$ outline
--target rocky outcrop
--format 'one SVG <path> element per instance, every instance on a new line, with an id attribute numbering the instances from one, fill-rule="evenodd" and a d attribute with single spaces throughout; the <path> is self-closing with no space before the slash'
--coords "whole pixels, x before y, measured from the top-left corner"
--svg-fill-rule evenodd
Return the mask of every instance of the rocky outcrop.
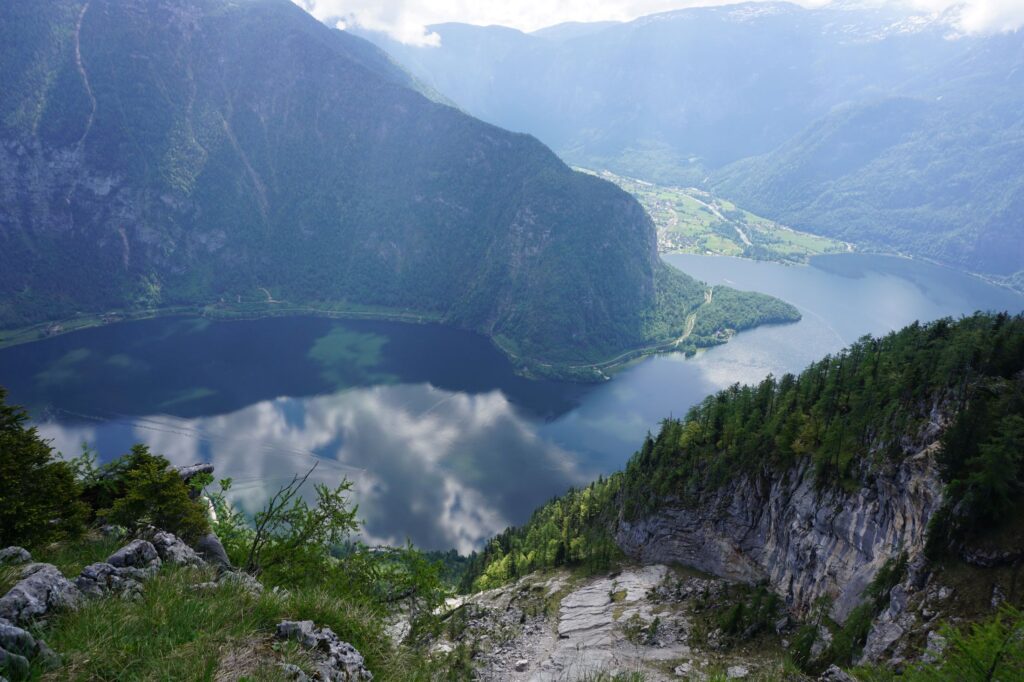
<path id="1" fill-rule="evenodd" d="M 43 641 L 34 637 L 31 633 L 4 620 L 0 619 L 0 671 L 12 676 L 16 679 L 26 679 L 30 677 L 30 666 L 33 661 L 45 670 L 59 665 L 60 659 Z"/>
<path id="2" fill-rule="evenodd" d="M 118 550 L 107 559 L 107 563 L 113 566 L 121 568 L 133 568 L 143 570 L 150 570 L 159 569 L 162 563 L 159 555 L 153 544 L 145 540 L 136 539 Z"/>
<path id="3" fill-rule="evenodd" d="M 885 563 L 902 552 L 915 557 L 923 548 L 928 520 L 941 504 L 942 487 L 934 460 L 934 444 L 906 458 L 888 474 L 875 474 L 853 492 L 836 487 L 822 490 L 816 484 L 809 460 L 783 473 L 763 472 L 757 476 L 740 476 L 688 505 L 667 508 L 652 516 L 635 522 L 621 521 L 616 532 L 617 542 L 627 555 L 644 563 L 680 562 L 725 578 L 752 583 L 766 581 L 797 614 L 806 614 L 814 602 L 823 596 L 832 599 L 831 616 L 841 623 L 858 603 L 864 590 Z"/>
<path id="4" fill-rule="evenodd" d="M 112 594 L 127 598 L 136 598 L 142 595 L 142 582 L 151 575 L 145 570 L 126 567 L 117 567 L 105 562 L 98 562 L 85 567 L 75 580 L 75 584 L 82 594 L 89 597 L 104 597 Z"/>
<path id="5" fill-rule="evenodd" d="M 46 669 L 59 664 L 59 657 L 41 641 L 23 628 L 44 619 L 56 610 L 78 607 L 84 597 L 96 598 L 113 596 L 136 598 L 141 596 L 144 581 L 156 574 L 164 563 L 199 567 L 205 564 L 196 552 L 173 534 L 154 530 L 150 540 L 137 539 L 120 548 L 104 561 L 86 566 L 72 583 L 53 564 L 31 563 L 21 569 L 21 579 L 0 600 L 0 671 L 17 680 L 29 678 L 33 664 Z M 30 554 L 20 546 L 0 550 L 0 565 L 16 565 L 31 560 Z M 234 579 L 251 591 L 263 587 L 251 576 L 243 575 Z"/>
<path id="6" fill-rule="evenodd" d="M 215 590 L 227 586 L 236 586 L 247 592 L 251 595 L 257 597 L 263 593 L 264 587 L 255 577 L 243 571 L 235 570 L 221 570 L 218 577 L 215 581 L 205 582 L 195 585 L 195 589 L 206 590 Z M 275 592 L 280 591 L 275 588 Z"/>
<path id="7" fill-rule="evenodd" d="M 198 475 L 203 474 L 212 475 L 214 471 L 214 466 L 210 463 L 199 463 L 199 464 L 180 466 L 175 468 L 182 481 L 189 487 L 189 495 L 191 499 L 198 499 L 201 495 L 201 489 L 191 485 L 192 479 Z"/>
<path id="8" fill-rule="evenodd" d="M 316 628 L 313 621 L 283 621 L 278 624 L 276 634 L 279 639 L 298 641 L 302 646 L 315 652 L 318 660 L 315 678 L 327 682 L 354 682 L 362 680 L 368 681 L 373 679 L 373 675 L 366 667 L 363 657 L 351 644 L 344 642 L 328 627 Z"/>
<path id="9" fill-rule="evenodd" d="M 14 566 L 26 564 L 32 561 L 31 555 L 28 551 L 21 547 L 16 546 L 12 546 L 0 550 L 0 566 Z"/>
<path id="10" fill-rule="evenodd" d="M 43 617 L 52 610 L 63 608 L 72 608 L 78 604 L 81 598 L 81 592 L 52 564 L 30 564 L 23 570 L 22 579 L 11 588 L 0 600 L 0 618 L 18 626 L 27 625 Z"/>
<path id="11" fill-rule="evenodd" d="M 105 561 L 92 564 L 84 568 L 75 580 L 76 587 L 86 596 L 97 597 L 116 595 L 126 598 L 135 598 L 141 595 L 143 582 L 153 576 L 164 563 L 197 567 L 206 564 L 199 555 L 175 535 L 162 531 L 156 531 L 151 534 L 152 542 L 142 539 L 136 539 L 118 550 Z"/>
<path id="12" fill-rule="evenodd" d="M 212 475 L 214 472 L 214 465 L 211 463 L 198 463 L 198 464 L 178 466 L 175 469 L 181 478 L 186 484 L 190 482 L 192 478 L 199 474 L 208 474 Z"/>
<path id="13" fill-rule="evenodd" d="M 162 562 L 174 565 L 181 565 L 200 566 L 205 563 L 198 553 L 175 535 L 161 530 L 152 535 L 151 542 Z"/>

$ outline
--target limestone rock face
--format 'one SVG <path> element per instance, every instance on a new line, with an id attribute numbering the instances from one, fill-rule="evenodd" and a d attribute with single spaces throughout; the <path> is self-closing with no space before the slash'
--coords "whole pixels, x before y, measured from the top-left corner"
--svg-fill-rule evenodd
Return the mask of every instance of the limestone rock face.
<path id="1" fill-rule="evenodd" d="M 806 614 L 815 600 L 825 595 L 832 599 L 832 617 L 841 623 L 860 601 L 862 593 L 883 565 L 903 551 L 913 557 L 923 550 L 928 520 L 941 503 L 942 486 L 934 459 L 934 444 L 909 457 L 886 475 L 877 475 L 853 492 L 840 489 L 819 490 L 808 460 L 783 474 L 765 471 L 759 476 L 742 476 L 707 494 L 695 504 L 670 508 L 637 522 L 621 522 L 616 532 L 617 542 L 627 555 L 643 563 L 683 563 L 724 578 L 748 582 L 767 581 L 797 614 Z"/>
<path id="2" fill-rule="evenodd" d="M 324 658 L 318 666 L 317 674 L 319 678 L 328 682 L 354 682 L 358 680 L 373 680 L 373 675 L 365 666 L 364 658 L 352 645 L 342 641 L 330 628 L 316 628 L 313 621 L 283 621 L 277 625 L 277 638 L 296 640 L 303 646 L 319 653 Z"/>
<path id="3" fill-rule="evenodd" d="M 24 569 L 23 578 L 0 599 L 0 617 L 17 626 L 26 625 L 45 616 L 53 610 L 64 608 L 75 608 L 81 599 L 81 593 L 55 566 L 48 564 L 30 564 Z"/>

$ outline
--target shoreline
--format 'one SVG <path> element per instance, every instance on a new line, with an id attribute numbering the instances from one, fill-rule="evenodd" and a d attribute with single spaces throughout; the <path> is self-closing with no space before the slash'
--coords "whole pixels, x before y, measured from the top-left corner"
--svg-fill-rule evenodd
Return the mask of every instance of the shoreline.
<path id="1" fill-rule="evenodd" d="M 627 349 L 612 357 L 588 363 L 553 362 L 521 356 L 498 337 L 475 330 L 447 324 L 441 315 L 407 310 L 326 308 L 298 305 L 286 305 L 279 301 L 274 303 L 251 303 L 237 308 L 224 304 L 168 307 L 131 311 L 119 310 L 73 316 L 0 332 L 0 349 L 33 343 L 93 328 L 128 322 L 167 317 L 180 317 L 226 321 L 257 320 L 278 317 L 318 317 L 330 319 L 371 320 L 415 324 L 441 324 L 484 336 L 510 363 L 517 374 L 533 380 L 554 380 L 584 383 L 597 383 L 609 380 L 611 373 L 644 358 L 668 352 L 683 352 L 691 355 L 699 350 L 727 343 L 735 334 L 715 343 L 682 348 L 679 336 L 635 348 Z M 788 320 L 763 323 L 759 326 L 794 322 Z"/>

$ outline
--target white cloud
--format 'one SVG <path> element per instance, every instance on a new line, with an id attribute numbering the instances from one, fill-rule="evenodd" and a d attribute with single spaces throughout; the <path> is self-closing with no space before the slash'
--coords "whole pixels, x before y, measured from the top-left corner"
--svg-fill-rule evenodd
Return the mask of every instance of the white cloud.
<path id="1" fill-rule="evenodd" d="M 343 28 L 356 25 L 371 30 L 386 32 L 400 42 L 416 45 L 437 46 L 441 38 L 427 28 L 431 23 L 458 22 L 482 25 L 501 25 L 529 31 L 568 21 L 588 22 L 609 20 L 626 21 L 649 14 L 686 7 L 731 4 L 740 0 L 561 0 L 554 2 L 547 0 L 293 0 L 317 18 Z M 966 32 L 980 32 L 1013 30 L 1024 24 L 1024 0 L 907 0 L 918 9 L 938 12 L 954 7 L 959 14 L 959 26 Z M 797 0 L 798 4 L 815 7 L 827 4 L 828 0 Z"/>
<path id="2" fill-rule="evenodd" d="M 961 29 L 968 33 L 981 33 L 1013 31 L 1024 25 L 1024 0 L 969 0 L 959 3 L 948 0 L 913 0 L 913 4 L 919 8 L 934 11 L 943 11 L 952 7 L 959 15 L 958 23 Z"/>

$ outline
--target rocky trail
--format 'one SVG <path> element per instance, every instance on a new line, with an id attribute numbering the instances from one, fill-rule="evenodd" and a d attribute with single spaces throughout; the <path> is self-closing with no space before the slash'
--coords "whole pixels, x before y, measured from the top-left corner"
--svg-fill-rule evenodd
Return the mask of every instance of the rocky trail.
<path id="1" fill-rule="evenodd" d="M 707 679 L 715 673 L 731 679 L 754 679 L 779 668 L 780 657 L 759 653 L 760 646 L 730 646 L 723 634 L 707 627 L 708 619 L 731 600 L 730 582 L 661 564 L 629 567 L 605 576 L 582 579 L 564 571 L 546 575 L 531 575 L 507 586 L 479 593 L 456 605 L 449 638 L 435 645 L 445 650 L 461 643 L 476 647 L 479 679 L 542 682 L 585 679 L 602 674 L 642 674 L 645 680 Z M 766 631 L 762 637 L 777 640 L 780 634 Z M 788 627 L 785 618 L 778 626 Z"/>

